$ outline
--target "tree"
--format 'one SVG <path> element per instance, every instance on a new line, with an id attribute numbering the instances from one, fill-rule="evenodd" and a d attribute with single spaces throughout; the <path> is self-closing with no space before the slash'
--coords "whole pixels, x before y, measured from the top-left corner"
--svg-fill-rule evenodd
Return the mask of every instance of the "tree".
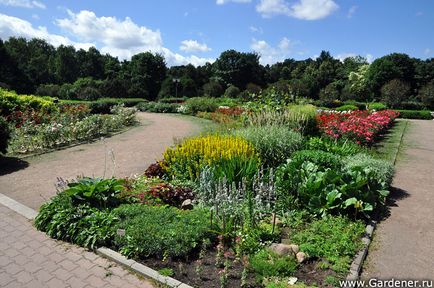
<path id="1" fill-rule="evenodd" d="M 56 54 L 54 60 L 54 67 L 55 75 L 57 82 L 61 84 L 66 83 L 71 83 L 75 81 L 78 77 L 78 73 L 79 69 L 76 56 L 76 49 L 72 46 L 66 46 L 62 45 L 57 48 Z"/>
<path id="2" fill-rule="evenodd" d="M 429 108 L 432 109 L 434 109 L 434 81 L 431 81 L 431 82 L 427 84 L 420 90 L 419 95 L 420 100 Z"/>
<path id="3" fill-rule="evenodd" d="M 398 108 L 402 102 L 406 100 L 408 97 L 410 93 L 410 85 L 407 83 L 401 80 L 397 79 L 393 79 L 384 85 L 381 89 L 382 101 L 388 106 L 392 108 Z"/>
<path id="4" fill-rule="evenodd" d="M 164 57 L 158 54 L 155 55 L 149 52 L 141 53 L 134 55 L 128 65 L 129 76 L 131 82 L 131 86 L 128 93 L 135 97 L 145 98 L 149 100 L 155 100 L 158 96 L 162 83 L 166 76 L 167 69 Z"/>
<path id="5" fill-rule="evenodd" d="M 356 71 L 350 72 L 348 79 L 348 94 L 351 94 L 350 98 L 354 100 L 363 101 L 368 101 L 372 99 L 372 95 L 369 89 L 367 79 L 367 75 L 370 65 L 366 64 L 359 67 Z"/>
<path id="6" fill-rule="evenodd" d="M 265 73 L 265 69 L 259 63 L 259 55 L 254 53 L 244 53 L 233 50 L 229 50 L 224 52 L 223 52 L 213 65 L 214 76 L 215 76 L 221 79 L 227 84 L 231 84 L 242 89 L 246 88 L 246 85 L 251 82 L 259 84 L 263 83 Z"/>
<path id="7" fill-rule="evenodd" d="M 223 86 L 219 83 L 215 81 L 210 81 L 203 86 L 203 91 L 205 96 L 212 97 L 219 97 L 223 95 L 224 91 L 224 90 Z"/>

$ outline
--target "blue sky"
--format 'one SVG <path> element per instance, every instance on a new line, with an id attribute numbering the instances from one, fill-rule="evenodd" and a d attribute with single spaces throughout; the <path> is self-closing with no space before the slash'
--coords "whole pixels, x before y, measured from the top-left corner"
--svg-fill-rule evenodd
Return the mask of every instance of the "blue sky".
<path id="1" fill-rule="evenodd" d="M 45 39 L 55 46 L 62 44 L 83 48 L 95 46 L 103 52 L 126 59 L 139 52 L 150 51 L 163 54 L 169 65 L 192 63 L 198 65 L 214 60 L 224 51 L 230 49 L 249 52 L 254 51 L 260 53 L 262 64 L 269 64 L 289 58 L 304 59 L 317 56 L 323 50 L 328 50 L 336 57 L 342 58 L 358 54 L 371 60 L 393 52 L 402 52 L 422 59 L 434 57 L 434 0 L 157 0 L 139 1 L 135 0 L 111 1 L 96 0 L 81 1 L 27 0 L 0 0 L 0 38 L 5 39 L 11 36 L 37 37 Z"/>

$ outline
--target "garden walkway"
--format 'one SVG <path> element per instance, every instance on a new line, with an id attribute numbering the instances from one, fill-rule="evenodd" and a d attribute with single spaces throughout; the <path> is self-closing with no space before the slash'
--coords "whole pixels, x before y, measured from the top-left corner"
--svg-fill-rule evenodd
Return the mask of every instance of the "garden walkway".
<path id="1" fill-rule="evenodd" d="M 111 287 L 126 288 L 134 287 L 153 288 L 152 284 L 145 280 L 142 280 L 116 264 L 82 248 L 69 244 L 51 239 L 45 234 L 34 229 L 28 219 L 1 205 L 0 207 L 0 287 L 8 288 L 12 287 L 21 288 L 25 287 L 32 288 L 49 288 L 102 287 L 107 288 Z"/>
<path id="2" fill-rule="evenodd" d="M 166 147 L 172 144 L 175 138 L 180 138 L 199 131 L 200 127 L 191 121 L 180 117 L 165 114 L 143 113 L 137 113 L 142 126 L 132 128 L 128 131 L 97 142 L 77 146 L 34 157 L 26 158 L 24 162 L 17 159 L 0 158 L 0 193 L 36 210 L 45 202 L 56 193 L 55 185 L 57 177 L 65 179 L 72 179 L 79 175 L 90 176 L 100 176 L 111 177 L 115 171 L 114 175 L 124 177 L 142 173 L 153 162 L 160 158 Z"/>
<path id="3" fill-rule="evenodd" d="M 362 275 L 363 279 L 375 278 L 384 279 L 427 279 L 434 280 L 434 141 L 434 121 L 413 120 L 409 122 L 407 132 L 403 138 L 404 152 L 399 156 L 396 167 L 397 171 L 392 185 L 395 188 L 390 197 L 393 203 L 390 209 L 390 215 L 378 225 L 374 241 L 371 245 L 368 258 Z"/>

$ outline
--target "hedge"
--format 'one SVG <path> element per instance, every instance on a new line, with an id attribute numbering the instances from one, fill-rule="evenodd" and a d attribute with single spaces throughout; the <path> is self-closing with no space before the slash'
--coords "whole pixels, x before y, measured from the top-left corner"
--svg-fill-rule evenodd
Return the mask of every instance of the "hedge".
<path id="1" fill-rule="evenodd" d="M 398 111 L 400 113 L 399 118 L 408 119 L 413 119 L 432 120 L 433 118 L 433 116 L 432 116 L 430 111 L 428 110 L 395 110 Z"/>

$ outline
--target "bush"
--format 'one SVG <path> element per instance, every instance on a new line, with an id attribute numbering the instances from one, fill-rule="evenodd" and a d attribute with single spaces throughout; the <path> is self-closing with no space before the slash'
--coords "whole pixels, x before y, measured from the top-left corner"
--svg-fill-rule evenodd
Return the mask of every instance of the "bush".
<path id="1" fill-rule="evenodd" d="M 42 97 L 30 95 L 19 95 L 12 91 L 8 91 L 4 89 L 0 88 L 0 116 L 6 116 L 15 111 L 24 111 L 33 109 L 34 110 L 47 112 L 56 110 L 56 106 L 52 98 L 48 97 Z"/>
<path id="2" fill-rule="evenodd" d="M 71 102 L 74 103 L 88 103 L 91 110 L 91 113 L 96 114 L 107 114 L 111 113 L 111 109 L 115 106 L 119 105 L 123 105 L 126 107 L 132 107 L 138 105 L 142 103 L 146 103 L 147 100 L 139 98 L 101 98 L 96 101 L 88 102 Z"/>
<path id="3" fill-rule="evenodd" d="M 344 165 L 347 170 L 351 170 L 355 167 L 359 167 L 363 169 L 368 169 L 374 172 L 373 176 L 378 183 L 385 183 L 388 188 L 393 180 L 394 172 L 394 168 L 392 164 L 384 160 L 376 159 L 367 154 L 361 153 L 359 154 L 355 155 L 344 158 L 343 161 Z"/>
<path id="4" fill-rule="evenodd" d="M 354 155 L 363 151 L 364 151 L 364 148 L 351 141 L 347 140 L 347 141 L 343 140 L 327 138 L 313 137 L 306 142 L 305 146 L 307 150 L 320 150 L 341 156 L 345 156 Z"/>
<path id="5" fill-rule="evenodd" d="M 377 110 L 375 111 L 386 110 L 388 107 L 386 105 L 380 102 L 373 102 L 368 105 L 369 110 Z"/>
<path id="6" fill-rule="evenodd" d="M 256 274 L 256 278 L 260 283 L 264 278 L 277 277 L 284 277 L 293 275 L 297 268 L 298 264 L 294 257 L 286 256 L 280 256 L 275 253 L 271 251 L 265 250 L 261 250 L 261 251 L 249 258 L 249 262 L 251 270 Z"/>
<path id="7" fill-rule="evenodd" d="M 335 110 L 338 111 L 351 111 L 358 110 L 360 109 L 357 106 L 353 105 L 346 104 L 348 105 L 344 105 L 336 108 Z"/>
<path id="8" fill-rule="evenodd" d="M 192 114 L 193 115 L 197 114 L 199 112 L 214 112 L 219 106 L 219 100 L 214 98 L 202 97 L 196 97 L 188 99 L 185 103 L 186 108 L 187 107 L 188 112 Z"/>
<path id="9" fill-rule="evenodd" d="M 423 87 L 422 87 L 419 92 L 419 97 L 426 107 L 430 108 L 430 109 L 434 110 L 434 81 L 432 81 Z"/>
<path id="10" fill-rule="evenodd" d="M 292 234 L 291 239 L 294 243 L 300 245 L 300 249 L 310 257 L 319 258 L 331 263 L 334 271 L 342 275 L 347 273 L 354 256 L 362 246 L 361 238 L 365 230 L 364 225 L 362 221 L 354 221 L 344 217 L 333 217 L 329 216 L 319 220 L 316 220 L 309 224 L 303 229 Z"/>
<path id="11" fill-rule="evenodd" d="M 40 84 L 36 90 L 35 94 L 41 96 L 59 97 L 60 93 L 60 90 L 61 86 L 56 84 Z"/>
<path id="12" fill-rule="evenodd" d="M 181 97 L 175 98 L 176 97 L 171 97 L 169 98 L 163 98 L 158 100 L 158 102 L 164 103 L 168 103 L 179 104 L 184 102 L 189 98 L 185 97 Z"/>
<path id="13" fill-rule="evenodd" d="M 409 119 L 413 119 L 432 120 L 433 118 L 433 116 L 432 116 L 430 111 L 426 110 L 417 111 L 415 110 L 395 110 L 399 112 L 399 114 L 398 118 Z"/>
<path id="14" fill-rule="evenodd" d="M 9 126 L 7 122 L 4 118 L 0 116 L 0 153 L 6 154 L 5 153 L 7 152 L 8 142 L 10 138 L 10 131 L 11 133 Z"/>
<path id="15" fill-rule="evenodd" d="M 135 107 L 139 110 L 144 112 L 163 113 L 177 113 L 178 109 L 180 106 L 179 104 L 171 103 L 150 102 L 146 102 L 148 103 L 140 103 Z"/>
<path id="16" fill-rule="evenodd" d="M 389 192 L 386 189 L 388 188 L 387 183 L 379 181 L 380 179 L 376 175 L 376 170 L 367 168 L 367 166 L 355 165 L 343 168 L 342 163 L 339 158 L 331 160 L 332 154 L 320 151 L 301 151 L 296 153 L 288 163 L 279 167 L 277 174 L 278 175 L 276 185 L 282 202 L 280 205 L 282 209 L 295 208 L 291 200 L 300 208 L 305 209 L 316 215 L 324 215 L 333 213 L 340 214 L 354 215 L 356 218 L 359 213 L 363 213 L 366 216 L 378 206 L 384 204 L 385 199 Z"/>
<path id="17" fill-rule="evenodd" d="M 171 207 L 155 207 L 137 204 L 133 205 L 122 205 L 113 211 L 114 215 L 120 220 L 119 224 L 115 226 L 115 231 L 118 229 L 125 229 L 125 236 L 116 236 L 114 244 L 119 248 L 121 253 L 129 257 L 149 257 L 153 256 L 161 258 L 172 257 L 183 257 L 187 256 L 195 249 L 201 246 L 201 243 L 208 238 L 209 228 L 207 213 L 202 210 L 181 210 Z"/>
<path id="18" fill-rule="evenodd" d="M 414 101 L 403 101 L 399 106 L 400 109 L 405 110 L 426 110 L 426 106 L 422 103 Z"/>
<path id="19" fill-rule="evenodd" d="M 301 134 L 293 131 L 286 127 L 273 125 L 273 126 L 256 127 L 252 126 L 239 130 L 235 130 L 233 134 L 242 138 L 253 144 L 253 145 L 259 153 L 263 164 L 269 167 L 274 167 L 283 163 L 290 157 L 292 153 L 300 149 L 303 144 L 303 138 Z"/>
<path id="20" fill-rule="evenodd" d="M 53 238 L 74 243 L 86 247 L 93 249 L 97 246 L 108 245 L 114 237 L 114 231 L 112 228 L 117 219 L 110 211 L 101 211 L 95 208 L 92 208 L 86 205 L 73 206 L 71 199 L 66 193 L 60 193 L 47 203 L 43 204 L 35 220 L 35 225 L 37 229 L 46 233 Z"/>
<path id="21" fill-rule="evenodd" d="M 220 83 L 213 81 L 211 81 L 203 85 L 203 91 L 205 96 L 210 97 L 218 97 L 222 96 L 225 91 L 224 90 L 224 89 Z"/>
<path id="22" fill-rule="evenodd" d="M 250 143 L 239 137 L 230 136 L 208 135 L 210 136 L 191 138 L 173 148 L 169 148 L 165 151 L 164 156 L 163 167 L 167 172 L 170 177 L 175 177 L 180 179 L 197 180 L 203 168 L 208 167 L 213 169 L 215 177 L 226 177 L 229 182 L 238 181 L 245 177 L 253 176 L 256 172 L 259 165 L 260 161 L 253 146 Z"/>
<path id="23" fill-rule="evenodd" d="M 240 93 L 240 89 L 237 87 L 233 85 L 230 85 L 226 90 L 224 94 L 225 97 L 232 98 L 236 98 Z"/>
<path id="24" fill-rule="evenodd" d="M 348 100 L 350 101 L 346 101 L 342 104 L 347 105 L 352 105 L 357 107 L 359 111 L 360 110 L 366 110 L 367 108 L 367 103 L 363 102 L 359 102 L 352 100 Z"/>
<path id="25" fill-rule="evenodd" d="M 109 179 L 95 178 L 83 177 L 76 182 L 68 183 L 68 187 L 63 193 L 69 196 L 72 200 L 74 205 L 85 204 L 93 207 L 100 208 L 115 207 L 120 204 L 120 200 L 118 195 L 124 188 L 124 181 L 113 179 L 115 178 Z"/>
<path id="26" fill-rule="evenodd" d="M 102 97 L 102 96 L 99 90 L 93 87 L 87 87 L 80 89 L 77 94 L 77 99 L 93 101 L 98 99 Z"/>

